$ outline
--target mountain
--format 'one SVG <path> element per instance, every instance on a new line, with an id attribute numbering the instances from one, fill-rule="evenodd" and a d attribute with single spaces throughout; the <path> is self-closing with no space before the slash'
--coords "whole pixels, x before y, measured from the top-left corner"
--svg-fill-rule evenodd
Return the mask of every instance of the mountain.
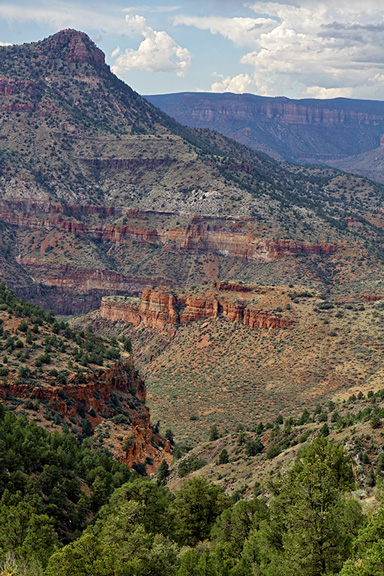
<path id="1" fill-rule="evenodd" d="M 383 188 L 362 178 L 351 177 L 334 169 L 281 164 L 213 131 L 185 128 L 146 101 L 110 72 L 102 53 L 84 33 L 66 29 L 42 41 L 25 45 L 0 47 L 0 246 L 1 278 L 22 297 L 61 314 L 83 313 L 99 307 L 103 294 L 137 294 L 153 286 L 190 286 L 227 279 L 307 283 L 322 290 L 361 291 L 369 288 L 374 294 L 382 277 L 383 209 Z M 356 268 L 356 261 L 361 258 L 365 264 Z"/>
<path id="2" fill-rule="evenodd" d="M 378 182 L 384 183 L 384 147 L 380 145 L 380 147 L 348 157 L 343 160 L 335 160 L 329 163 L 331 165 L 342 170 L 370 178 Z"/>
<path id="3" fill-rule="evenodd" d="M 349 172 L 357 172 L 380 182 L 384 180 L 384 171 L 379 167 L 371 167 L 368 163 L 361 166 L 355 166 L 351 157 L 371 153 L 377 156 L 383 141 L 384 129 L 384 102 L 342 98 L 318 100 L 314 99 L 295 100 L 282 97 L 263 97 L 247 94 L 178 93 L 146 96 L 147 100 L 183 124 L 192 127 L 213 129 L 253 149 L 265 152 L 278 160 L 286 160 L 302 164 L 315 163 L 330 164 Z"/>

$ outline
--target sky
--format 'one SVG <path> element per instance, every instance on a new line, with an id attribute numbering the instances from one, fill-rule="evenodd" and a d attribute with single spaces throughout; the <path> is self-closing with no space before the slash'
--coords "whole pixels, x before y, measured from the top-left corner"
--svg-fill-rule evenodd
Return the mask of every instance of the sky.
<path id="1" fill-rule="evenodd" d="M 156 94 L 189 91 L 251 93 L 263 96 L 285 96 L 291 98 L 326 98 L 343 97 L 384 100 L 384 0 L 248 0 L 144 0 L 140 2 L 117 0 L 0 0 L 0 45 L 38 41 L 64 28 L 72 28 L 86 32 L 103 51 L 113 72 L 141 94 Z"/>

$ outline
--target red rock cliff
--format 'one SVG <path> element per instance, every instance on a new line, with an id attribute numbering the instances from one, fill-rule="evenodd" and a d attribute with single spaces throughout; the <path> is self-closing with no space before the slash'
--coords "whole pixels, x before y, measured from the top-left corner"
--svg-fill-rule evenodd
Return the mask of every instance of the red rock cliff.
<path id="1" fill-rule="evenodd" d="M 260 260 L 271 261 L 292 254 L 312 254 L 327 255 L 335 253 L 339 249 L 337 245 L 311 244 L 286 240 L 277 241 L 267 240 L 236 224 L 229 226 L 226 220 L 217 218 L 213 221 L 208 216 L 193 216 L 188 227 L 165 230 L 158 228 L 150 230 L 131 225 L 117 226 L 112 225 L 98 226 L 84 221 L 80 222 L 72 220 L 79 214 L 87 215 L 98 214 L 105 217 L 111 215 L 120 216 L 126 214 L 131 216 L 131 212 L 107 207 L 77 206 L 66 206 L 53 203 L 47 206 L 20 201 L 0 204 L 0 220 L 22 228 L 50 230 L 57 229 L 81 236 L 88 236 L 104 242 L 111 241 L 119 245 L 132 240 L 152 246 L 163 246 L 183 251 L 202 252 L 211 252 L 244 260 Z M 139 213 L 145 220 L 145 213 Z"/>
<path id="2" fill-rule="evenodd" d="M 192 295 L 186 296 L 176 296 L 158 289 L 154 290 L 147 289 L 143 291 L 141 300 L 137 299 L 117 297 L 106 297 L 102 299 L 102 303 L 99 313 L 102 318 L 112 321 L 124 321 L 137 326 L 142 325 L 161 330 L 183 323 L 210 318 L 217 318 L 220 314 L 229 321 L 237 321 L 253 328 L 265 328 L 272 329 L 288 327 L 292 324 L 291 320 L 266 312 L 249 308 L 245 302 L 235 302 L 214 298 L 200 298 Z"/>
<path id="3" fill-rule="evenodd" d="M 49 401 L 53 409 L 68 418 L 75 417 L 80 411 L 85 411 L 93 427 L 101 423 L 105 415 L 112 417 L 114 413 L 111 403 L 111 396 L 117 392 L 122 392 L 126 399 L 125 412 L 129 416 L 130 428 L 128 434 L 131 439 L 130 447 L 123 450 L 117 451 L 118 458 L 132 467 L 134 463 L 144 463 L 148 455 L 152 458 L 153 464 L 150 471 L 154 471 L 163 458 L 170 459 L 170 449 L 165 440 L 158 435 L 154 436 L 150 423 L 150 414 L 148 409 L 145 405 L 146 397 L 146 388 L 143 380 L 139 377 L 132 360 L 128 363 L 118 363 L 98 375 L 85 376 L 85 381 L 78 382 L 78 375 L 74 372 L 68 379 L 67 384 L 60 387 L 50 385 L 53 376 L 41 376 L 38 386 L 34 384 L 9 382 L 5 385 L 0 385 L 0 399 L 6 401 L 9 396 L 17 398 L 36 399 L 43 401 Z M 95 412 L 94 416 L 89 415 L 90 410 Z"/>

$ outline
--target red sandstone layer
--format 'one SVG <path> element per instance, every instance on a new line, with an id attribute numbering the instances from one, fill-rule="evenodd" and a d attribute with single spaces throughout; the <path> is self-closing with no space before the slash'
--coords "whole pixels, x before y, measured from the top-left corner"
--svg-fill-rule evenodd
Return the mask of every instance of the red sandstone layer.
<path id="1" fill-rule="evenodd" d="M 170 458 L 170 446 L 159 436 L 153 434 L 150 423 L 150 414 L 148 408 L 143 404 L 146 400 L 146 388 L 143 380 L 137 376 L 132 360 L 129 364 L 118 363 L 98 375 L 86 376 L 86 383 L 76 383 L 76 372 L 70 376 L 66 385 L 54 387 L 41 381 L 39 386 L 32 384 L 19 384 L 10 382 L 6 386 L 0 386 L 0 399 L 6 401 L 8 394 L 18 398 L 48 400 L 51 404 L 53 409 L 69 418 L 77 415 L 80 406 L 88 413 L 92 409 L 96 412 L 96 417 L 88 416 L 93 428 L 102 422 L 101 414 L 113 416 L 113 411 L 110 406 L 111 394 L 117 391 L 127 393 L 135 397 L 140 401 L 136 408 L 132 407 L 128 408 L 130 423 L 130 429 L 129 434 L 132 438 L 132 443 L 130 447 L 119 455 L 119 459 L 126 463 L 131 468 L 135 462 L 144 463 L 148 455 L 153 459 L 153 465 L 150 471 L 155 471 L 162 460 Z"/>
<path id="2" fill-rule="evenodd" d="M 152 246 L 163 246 L 183 251 L 204 252 L 212 252 L 245 260 L 259 260 L 270 261 L 291 254 L 314 254 L 327 255 L 335 253 L 338 249 L 337 245 L 314 244 L 285 240 L 267 240 L 238 225 L 229 226 L 225 218 L 221 225 L 219 219 L 214 222 L 208 216 L 193 216 L 188 227 L 169 230 L 158 228 L 150 230 L 131 225 L 117 226 L 112 225 L 98 226 L 82 221 L 66 220 L 63 215 L 74 217 L 78 214 L 98 214 L 102 216 L 121 215 L 125 213 L 129 217 L 132 213 L 118 209 L 103 207 L 50 205 L 50 210 L 44 209 L 39 210 L 39 205 L 21 201 L 0 205 L 0 220 L 12 225 L 29 229 L 41 229 L 47 231 L 55 229 L 64 230 L 68 233 L 91 237 L 103 242 L 108 241 L 118 244 L 133 240 Z"/>
<path id="3" fill-rule="evenodd" d="M 235 303 L 215 298 L 210 299 L 200 298 L 194 296 L 180 297 L 158 290 L 144 289 L 140 301 L 107 298 L 103 298 L 101 307 L 99 312 L 102 318 L 112 321 L 123 321 L 138 326 L 142 324 L 147 327 L 163 330 L 171 325 L 176 325 L 201 319 L 216 318 L 221 315 L 229 321 L 237 321 L 253 328 L 265 328 L 272 329 L 289 327 L 293 321 L 259 310 L 248 308 L 245 302 L 239 302 Z"/>

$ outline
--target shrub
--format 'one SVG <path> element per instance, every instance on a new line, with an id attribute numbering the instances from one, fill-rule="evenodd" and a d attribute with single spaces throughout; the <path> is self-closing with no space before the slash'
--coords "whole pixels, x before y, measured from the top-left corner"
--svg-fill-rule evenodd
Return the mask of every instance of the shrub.
<path id="1" fill-rule="evenodd" d="M 375 429 L 381 427 L 381 420 L 378 414 L 374 413 L 371 418 L 370 423 L 372 428 Z"/>
<path id="2" fill-rule="evenodd" d="M 196 471 L 200 469 L 207 464 L 206 462 L 194 455 L 193 455 L 179 463 L 178 474 L 181 479 L 191 472 Z"/>
<path id="3" fill-rule="evenodd" d="M 264 446 L 259 440 L 257 441 L 248 441 L 245 448 L 247 456 L 254 456 L 260 453 L 261 453 L 264 448 Z"/>
<path id="4" fill-rule="evenodd" d="M 266 456 L 267 459 L 272 459 L 279 455 L 281 453 L 281 449 L 280 448 L 277 444 L 273 444 L 267 449 Z"/>
<path id="5" fill-rule="evenodd" d="M 220 437 L 218 429 L 216 425 L 213 425 L 210 430 L 209 433 L 209 439 L 210 441 L 214 441 L 218 439 Z"/>
<path id="6" fill-rule="evenodd" d="M 229 462 L 229 456 L 227 450 L 224 448 L 221 452 L 218 459 L 218 463 L 219 465 L 226 464 Z"/>

